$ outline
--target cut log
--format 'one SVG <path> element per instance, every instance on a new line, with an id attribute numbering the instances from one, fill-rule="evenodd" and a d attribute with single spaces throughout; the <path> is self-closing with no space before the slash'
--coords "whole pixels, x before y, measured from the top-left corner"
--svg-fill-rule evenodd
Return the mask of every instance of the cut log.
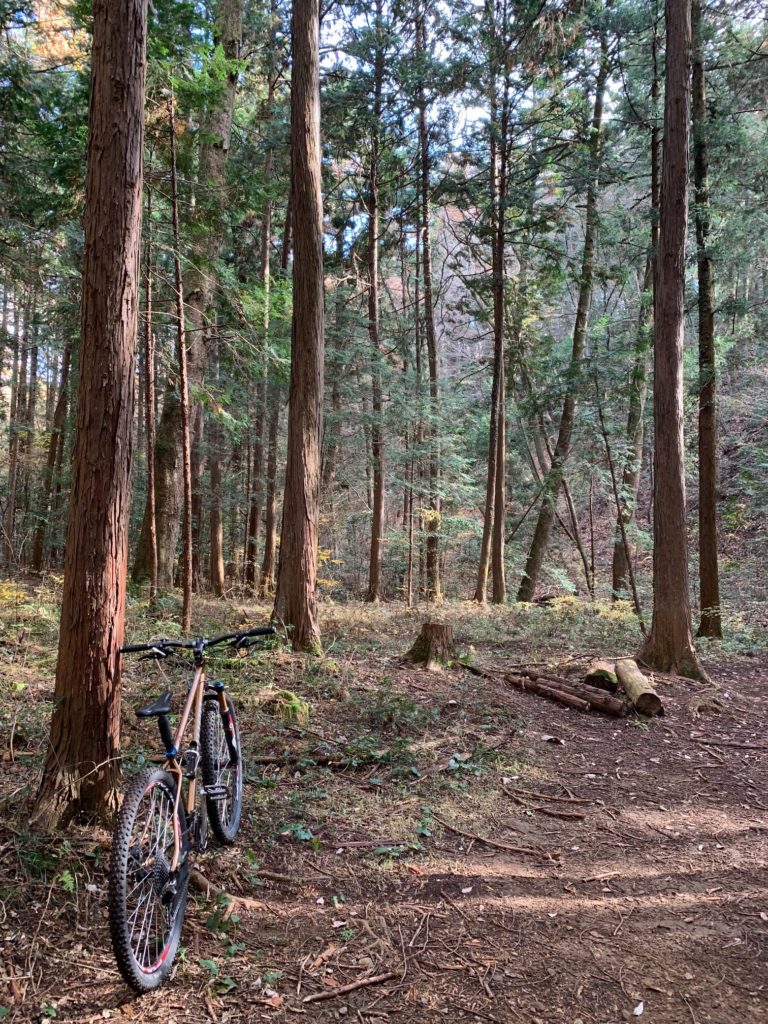
<path id="1" fill-rule="evenodd" d="M 659 696 L 633 660 L 629 659 L 622 659 L 616 663 L 616 672 L 620 683 L 636 710 L 643 715 L 652 716 L 663 714 L 663 707 Z"/>
<path id="2" fill-rule="evenodd" d="M 546 673 L 540 673 L 531 669 L 520 669 L 517 673 L 538 684 L 543 685 L 560 692 L 570 694 L 588 702 L 591 707 L 604 712 L 615 717 L 620 717 L 627 713 L 624 702 L 620 698 L 613 696 L 601 689 L 583 684 L 574 684 L 564 678 Z"/>
<path id="3" fill-rule="evenodd" d="M 618 688 L 618 681 L 614 663 L 602 660 L 596 660 L 590 665 L 584 679 L 584 683 L 597 688 L 605 690 L 611 693 L 615 693 Z"/>
<path id="4" fill-rule="evenodd" d="M 589 702 L 572 694 L 554 688 L 554 685 L 549 685 L 523 676 L 507 675 L 506 680 L 512 685 L 519 689 L 531 692 L 569 707 L 582 711 L 590 710 Z"/>
<path id="5" fill-rule="evenodd" d="M 433 622 L 424 622 L 418 637 L 406 657 L 416 665 L 423 665 L 429 670 L 438 670 L 456 659 L 456 655 L 453 638 L 452 626 Z"/>

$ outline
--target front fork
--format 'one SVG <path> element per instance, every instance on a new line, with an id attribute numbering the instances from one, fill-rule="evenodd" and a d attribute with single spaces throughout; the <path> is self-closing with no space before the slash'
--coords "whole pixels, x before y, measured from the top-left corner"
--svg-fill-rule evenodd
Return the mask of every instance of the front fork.
<path id="1" fill-rule="evenodd" d="M 240 758 L 235 731 L 233 715 L 229 705 L 224 685 L 222 681 L 215 681 L 206 687 L 212 693 L 207 699 L 217 699 L 220 715 L 230 757 L 230 763 L 235 766 Z"/>

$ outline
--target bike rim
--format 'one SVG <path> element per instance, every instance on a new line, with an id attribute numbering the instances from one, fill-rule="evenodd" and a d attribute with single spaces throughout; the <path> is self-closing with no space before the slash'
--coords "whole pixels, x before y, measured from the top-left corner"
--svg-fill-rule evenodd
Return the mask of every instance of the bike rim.
<path id="1" fill-rule="evenodd" d="M 179 894 L 176 888 L 180 873 L 170 871 L 174 853 L 174 797 L 167 788 L 151 782 L 142 795 L 135 818 L 129 845 L 126 879 L 126 926 L 129 946 L 136 965 L 141 972 L 148 975 L 155 973 L 163 965 L 171 950 L 179 902 Z"/>

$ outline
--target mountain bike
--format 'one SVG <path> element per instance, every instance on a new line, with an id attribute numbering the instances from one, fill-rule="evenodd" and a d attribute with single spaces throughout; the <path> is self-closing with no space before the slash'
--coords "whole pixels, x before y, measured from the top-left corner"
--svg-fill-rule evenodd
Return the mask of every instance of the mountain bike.
<path id="1" fill-rule="evenodd" d="M 257 638 L 275 634 L 272 626 L 210 638 L 177 641 L 165 639 L 121 647 L 121 654 L 144 652 L 146 658 L 165 659 L 180 650 L 192 650 L 193 675 L 185 704 L 174 735 L 169 719 L 172 697 L 170 689 L 135 713 L 140 720 L 156 718 L 163 746 L 163 766 L 150 767 L 131 779 L 114 829 L 109 877 L 109 919 L 114 954 L 122 977 L 135 990 L 142 993 L 158 987 L 169 974 L 179 943 L 185 914 L 192 854 L 207 847 L 208 824 L 219 843 L 232 844 L 240 826 L 243 792 L 243 763 L 235 707 L 222 682 L 205 680 L 205 650 L 228 641 L 238 653 L 251 647 Z M 186 746 L 186 734 L 191 721 L 193 736 Z"/>

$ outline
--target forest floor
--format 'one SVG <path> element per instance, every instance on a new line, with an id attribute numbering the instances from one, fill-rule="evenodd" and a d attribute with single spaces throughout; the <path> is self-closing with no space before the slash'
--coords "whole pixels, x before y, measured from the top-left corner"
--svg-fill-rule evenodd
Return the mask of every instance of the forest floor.
<path id="1" fill-rule="evenodd" d="M 303 659 L 279 649 L 261 651 L 238 663 L 223 657 L 218 670 L 238 701 L 243 744 L 248 761 L 245 814 L 239 844 L 203 854 L 198 865 L 215 886 L 241 900 L 228 920 L 224 901 L 193 894 L 173 975 L 161 990 L 137 999 L 121 981 L 113 963 L 106 922 L 105 893 L 109 833 L 80 826 L 50 838 L 28 830 L 21 794 L 4 800 L 0 839 L 0 1015 L 9 1021 L 138 1022 L 356 1021 L 360 1024 L 412 1024 L 435 1021 L 610 1024 L 637 1019 L 654 1024 L 744 1024 L 768 1020 L 768 777 L 767 624 L 740 622 L 737 637 L 704 651 L 712 685 L 656 676 L 667 714 L 652 721 L 578 713 L 469 673 L 459 664 L 438 673 L 421 672 L 402 660 L 426 614 L 398 606 L 335 605 L 323 609 L 324 659 Z M 478 665 L 499 672 L 514 665 L 545 663 L 562 673 L 581 669 L 593 657 L 633 653 L 639 637 L 627 609 L 562 601 L 547 608 L 478 609 L 470 604 L 448 604 L 433 618 L 452 623 L 458 646 Z M 2 694 L 0 795 L 34 783 L 42 763 L 55 660 L 56 596 L 52 585 L 0 585 L 0 690 Z M 131 709 L 164 686 L 135 661 L 126 671 L 124 750 L 128 773 L 150 755 L 154 739 L 148 727 L 137 728 Z M 267 609 L 200 602 L 196 629 L 207 632 L 265 622 Z M 173 620 L 148 622 L 145 604 L 128 608 L 131 641 L 169 634 Z M 283 689 L 309 703 L 309 722 L 300 722 L 300 706 Z M 385 976 L 346 993 L 344 986 Z"/>

